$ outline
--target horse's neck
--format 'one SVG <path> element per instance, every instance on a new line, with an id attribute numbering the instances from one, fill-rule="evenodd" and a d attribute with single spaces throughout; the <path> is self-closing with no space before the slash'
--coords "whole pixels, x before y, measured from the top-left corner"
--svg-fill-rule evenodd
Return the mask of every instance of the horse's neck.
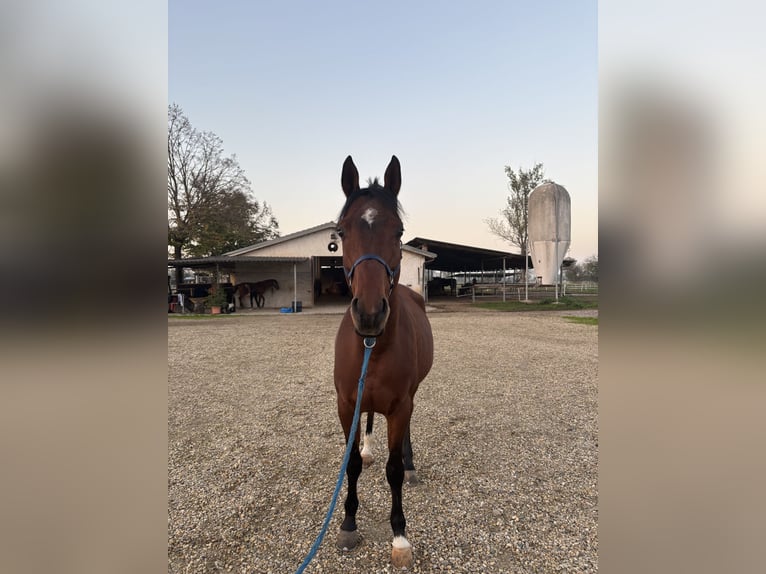
<path id="1" fill-rule="evenodd" d="M 390 306 L 390 310 L 389 323 L 393 321 L 392 327 L 396 327 L 400 322 L 412 312 L 411 306 L 416 305 L 416 301 L 406 292 L 404 290 L 409 288 L 397 285 L 389 300 Z"/>

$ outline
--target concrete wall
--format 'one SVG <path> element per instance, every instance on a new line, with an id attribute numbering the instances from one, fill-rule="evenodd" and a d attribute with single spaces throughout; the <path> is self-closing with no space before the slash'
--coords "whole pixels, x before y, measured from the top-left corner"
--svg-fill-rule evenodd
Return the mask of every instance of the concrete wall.
<path id="1" fill-rule="evenodd" d="M 406 250 L 402 250 L 402 257 L 400 277 L 399 283 L 410 288 L 422 296 L 423 294 L 423 277 L 424 257 L 412 253 Z"/>

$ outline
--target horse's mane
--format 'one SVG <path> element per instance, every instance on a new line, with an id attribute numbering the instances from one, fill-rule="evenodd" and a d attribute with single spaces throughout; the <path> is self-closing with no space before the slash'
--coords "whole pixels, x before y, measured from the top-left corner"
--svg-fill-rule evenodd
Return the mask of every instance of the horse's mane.
<path id="1" fill-rule="evenodd" d="M 338 221 L 345 216 L 351 205 L 359 198 L 365 196 L 378 200 L 387 208 L 395 212 L 400 219 L 404 216 L 404 212 L 396 196 L 385 189 L 379 182 L 377 177 L 368 181 L 368 187 L 359 189 L 348 196 L 346 201 L 338 217 Z"/>

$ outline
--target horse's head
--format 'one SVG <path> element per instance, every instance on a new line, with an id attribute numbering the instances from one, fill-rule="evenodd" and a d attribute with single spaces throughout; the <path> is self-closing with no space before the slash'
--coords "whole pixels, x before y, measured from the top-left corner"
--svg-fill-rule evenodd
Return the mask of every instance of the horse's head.
<path id="1" fill-rule="evenodd" d="M 397 197 L 401 184 L 400 163 L 394 155 L 385 171 L 383 187 L 375 180 L 366 188 L 359 188 L 359 174 L 350 155 L 344 162 L 341 179 L 342 187 L 347 199 L 338 220 L 338 233 L 343 243 L 343 263 L 348 283 L 352 293 L 351 316 L 357 333 L 362 336 L 378 336 L 383 332 L 390 313 L 389 298 L 398 281 L 401 258 L 401 240 L 403 229 Z"/>

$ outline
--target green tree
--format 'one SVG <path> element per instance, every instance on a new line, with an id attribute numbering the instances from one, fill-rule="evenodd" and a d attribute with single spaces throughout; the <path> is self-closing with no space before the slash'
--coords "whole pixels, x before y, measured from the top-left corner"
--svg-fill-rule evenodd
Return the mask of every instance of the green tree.
<path id="1" fill-rule="evenodd" d="M 582 267 L 580 263 L 575 260 L 572 264 L 564 269 L 564 273 L 567 281 L 570 282 L 578 282 L 582 280 Z"/>
<path id="2" fill-rule="evenodd" d="M 168 245 L 175 257 L 217 255 L 236 248 L 273 238 L 279 235 L 278 223 L 268 205 L 255 199 L 252 193 L 251 185 L 235 156 L 224 156 L 222 140 L 212 132 L 200 132 L 193 127 L 179 105 L 173 104 L 168 107 Z"/>
<path id="3" fill-rule="evenodd" d="M 598 255 L 596 254 L 587 258 L 581 262 L 576 262 L 567 268 L 565 271 L 568 281 L 572 282 L 589 281 L 598 282 Z"/>
<path id="4" fill-rule="evenodd" d="M 485 222 L 493 234 L 517 247 L 523 257 L 527 255 L 528 237 L 528 196 L 538 185 L 547 181 L 544 177 L 543 163 L 537 163 L 531 169 L 525 170 L 520 167 L 517 172 L 509 166 L 504 167 L 508 182 L 509 195 L 506 199 L 506 205 L 502 211 L 502 217 L 485 219 Z"/>
<path id="5" fill-rule="evenodd" d="M 582 279 L 595 282 L 598 282 L 599 278 L 598 269 L 598 255 L 596 254 L 589 257 L 584 260 L 581 266 L 582 270 Z"/>

